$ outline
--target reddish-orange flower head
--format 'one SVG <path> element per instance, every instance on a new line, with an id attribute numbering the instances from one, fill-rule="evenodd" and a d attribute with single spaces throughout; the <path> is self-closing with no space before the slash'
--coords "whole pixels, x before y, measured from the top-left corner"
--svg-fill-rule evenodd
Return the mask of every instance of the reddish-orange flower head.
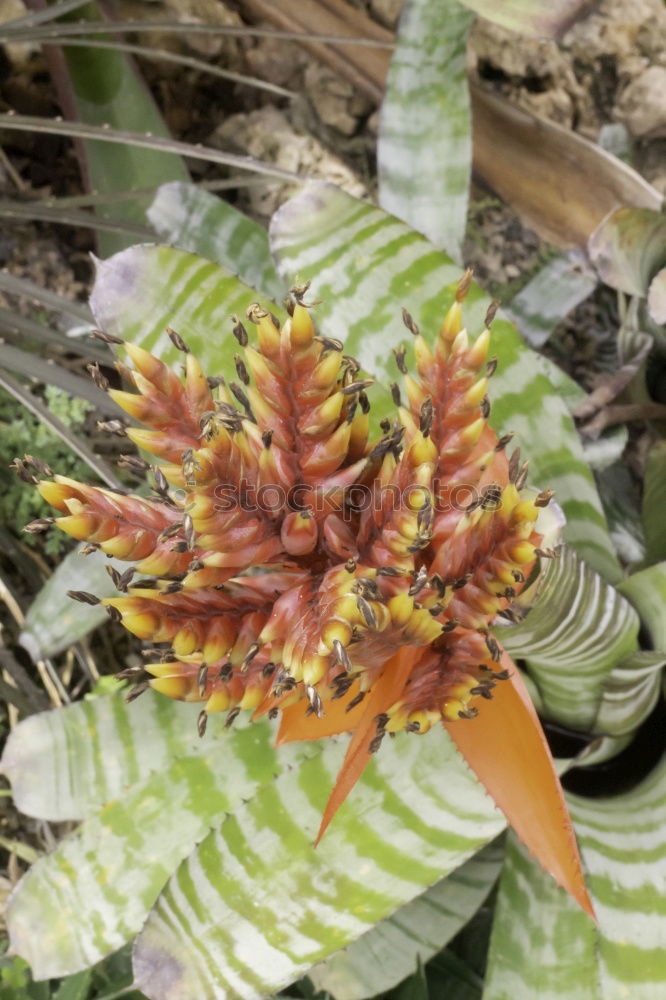
<path id="1" fill-rule="evenodd" d="M 416 374 L 407 374 L 404 348 L 395 352 L 407 401 L 393 384 L 394 419 L 381 421 L 382 437 L 369 441 L 369 381 L 340 343 L 317 335 L 301 289 L 293 290 L 285 324 L 255 304 L 247 311 L 256 339 L 235 316 L 237 382 L 207 377 L 176 332 L 168 332 L 185 356 L 185 380 L 140 346 L 124 345 L 134 367 L 117 366 L 138 392 L 109 391 L 118 404 L 147 428 L 126 430 L 134 444 L 156 456 L 151 497 L 136 497 L 59 478 L 38 483 L 41 493 L 62 515 L 55 523 L 69 534 L 135 566 L 122 575 L 112 570 L 121 596 L 103 600 L 111 616 L 153 647 L 133 695 L 149 686 L 173 698 L 203 703 L 198 726 L 202 734 L 210 712 L 282 714 L 279 740 L 310 739 L 353 729 L 346 760 L 323 819 L 322 831 L 387 733 L 422 733 L 441 720 L 524 840 L 590 913 L 570 820 L 539 723 L 516 671 L 489 630 L 496 615 L 505 613 L 533 568 L 541 537 L 533 530 L 539 509 L 551 494 L 521 495 L 527 471 L 517 451 L 507 458 L 508 435 L 499 439 L 488 425 L 489 329 L 472 342 L 462 324 L 462 306 L 472 274 L 466 273 L 431 349 L 406 311 L 402 317 L 413 338 Z"/>
<path id="2" fill-rule="evenodd" d="M 285 325 L 255 305 L 247 311 L 257 334 L 255 347 L 235 316 L 237 382 L 208 379 L 176 333 L 171 338 L 185 353 L 185 381 L 141 347 L 124 345 L 135 369 L 119 366 L 139 393 L 109 390 L 116 402 L 150 429 L 128 428 L 130 440 L 162 461 L 153 470 L 155 493 L 151 498 L 132 497 L 60 478 L 39 484 L 42 495 L 64 515 L 55 522 L 63 530 L 135 565 L 143 579 L 122 582 L 127 594 L 102 602 L 130 631 L 159 648 L 143 679 L 163 695 L 204 704 L 200 728 L 209 712 L 251 709 L 258 714 L 294 706 L 323 720 L 336 702 L 350 713 L 380 681 L 398 652 L 407 648 L 417 653 L 399 691 L 378 713 L 369 748 L 376 749 L 386 731 L 426 732 L 435 721 L 474 718 L 479 699 L 489 699 L 506 672 L 498 669 L 499 649 L 487 628 L 520 589 L 535 559 L 537 506 L 548 498 L 520 499 L 525 472 L 516 455 L 508 462 L 503 445 L 487 425 L 488 329 L 471 344 L 461 320 L 461 306 L 470 280 L 465 276 L 432 351 L 406 312 L 403 319 L 414 337 L 417 377 L 407 374 L 402 350 L 396 360 L 405 380 L 406 406 L 394 385 L 395 419 L 382 423 L 383 437 L 369 443 L 369 384 L 339 343 L 318 336 L 300 290 L 294 291 Z"/>

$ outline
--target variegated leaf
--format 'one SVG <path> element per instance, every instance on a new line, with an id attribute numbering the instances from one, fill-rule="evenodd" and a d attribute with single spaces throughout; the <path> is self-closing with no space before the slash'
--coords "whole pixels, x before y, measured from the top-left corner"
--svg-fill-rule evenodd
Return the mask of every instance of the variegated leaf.
<path id="1" fill-rule="evenodd" d="M 570 794 L 569 798 L 598 919 L 597 927 L 554 885 L 510 833 L 494 922 L 484 1000 L 498 1000 L 538 996 L 540 1000 L 653 1000 L 666 990 L 666 834 L 666 758 L 646 779 L 630 792 L 610 798 L 586 800 Z"/>
<path id="2" fill-rule="evenodd" d="M 13 894 L 5 915 L 13 949 L 30 963 L 35 978 L 62 976 L 95 963 L 136 936 L 170 874 L 208 832 L 285 768 L 312 754 L 313 748 L 299 744 L 274 750 L 272 726 L 261 723 L 226 733 L 220 725 L 197 745 L 197 756 L 176 756 L 129 786 L 118 798 L 111 798 L 101 810 L 89 816 L 77 832 L 62 840 L 53 852 L 39 859 L 29 870 Z M 180 740 L 195 730 L 197 710 L 192 704 L 173 721 Z M 149 756 L 152 748 L 137 736 L 134 749 Z M 99 698 L 90 725 L 91 731 L 104 712 Z M 167 749 L 177 749 L 172 739 Z M 146 712 L 143 724 L 150 725 Z M 75 766 L 76 756 L 68 763 Z"/>
<path id="3" fill-rule="evenodd" d="M 666 607 L 666 562 L 660 562 L 631 576 L 618 585 L 618 589 L 637 610 L 642 622 L 649 632 L 652 642 L 652 648 L 659 650 L 666 650 L 666 615 L 663 611 Z"/>
<path id="4" fill-rule="evenodd" d="M 160 187 L 147 213 L 148 218 L 160 239 L 180 249 L 191 251 L 218 263 L 247 284 L 278 302 L 284 297 L 285 289 L 277 275 L 269 253 L 267 234 L 264 228 L 223 200 L 193 184 L 174 182 Z"/>
<path id="5" fill-rule="evenodd" d="M 232 314 L 244 318 L 249 305 L 257 301 L 274 312 L 281 313 L 280 309 L 219 265 L 191 253 L 167 247 L 143 245 L 129 248 L 104 261 L 97 261 L 97 274 L 90 305 L 101 329 L 153 352 L 165 362 L 176 364 L 182 357 L 165 332 L 169 326 L 181 335 L 208 373 L 235 377 L 233 358 L 235 341 L 232 334 Z"/>
<path id="6" fill-rule="evenodd" d="M 548 563 L 541 579 L 534 605 L 520 625 L 508 627 L 499 633 L 502 643 L 512 656 L 525 659 L 531 676 L 538 686 L 544 714 L 575 728 L 586 730 L 595 727 L 604 686 L 615 667 L 625 658 L 637 650 L 638 616 L 628 601 L 567 547 L 558 549 L 558 557 Z M 633 712 L 633 705 L 627 704 L 627 711 Z"/>
<path id="7" fill-rule="evenodd" d="M 56 822 L 81 819 L 120 795 L 130 786 L 147 778 L 151 773 L 165 770 L 175 758 L 206 753 L 209 742 L 221 737 L 225 725 L 221 716 L 211 715 L 205 743 L 197 736 L 195 707 L 147 691 L 141 698 L 128 705 L 121 696 L 84 699 L 63 708 L 29 717 L 12 731 L 5 746 L 0 768 L 11 783 L 13 798 L 18 809 L 28 815 Z M 246 748 L 250 755 L 254 746 L 251 740 Z M 246 769 L 241 758 L 237 767 Z"/>
<path id="8" fill-rule="evenodd" d="M 457 262 L 461 262 L 461 247 L 465 232 L 472 149 L 470 103 L 466 62 L 467 39 L 474 17 L 455 0 L 405 0 L 381 109 L 378 149 L 379 201 L 382 206 L 445 249 Z"/>
<path id="9" fill-rule="evenodd" d="M 616 737 L 632 733 L 650 713 L 658 701 L 661 685 L 661 673 L 666 664 L 666 652 L 659 652 L 638 650 L 623 659 L 610 673 L 604 685 L 595 723 L 595 728 L 602 732 Z"/>
<path id="10" fill-rule="evenodd" d="M 458 866 L 504 826 L 500 815 L 457 755 L 445 731 L 435 729 L 419 740 L 397 737 L 376 756 L 316 851 L 312 846 L 330 788 L 341 762 L 345 744 L 328 741 L 320 754 L 265 787 L 206 838 L 174 874 L 151 913 L 135 947 L 136 983 L 153 1000 L 220 1000 L 231 995 L 249 1000 L 284 986 L 331 953 L 340 949 Z"/>
<path id="11" fill-rule="evenodd" d="M 400 321 L 401 307 L 408 308 L 426 336 L 433 336 L 453 298 L 460 272 L 446 255 L 413 230 L 385 212 L 360 201 L 330 185 L 315 182 L 277 211 L 270 232 L 272 250 L 286 284 L 297 275 L 313 280 L 313 295 L 319 301 L 315 317 L 325 335 L 340 338 L 366 370 L 388 384 L 396 378 L 391 349 L 409 338 Z M 512 324 L 499 317 L 495 320 L 493 349 L 500 362 L 490 390 L 492 402 L 491 422 L 496 429 L 513 431 L 531 466 L 531 482 L 554 489 L 567 517 L 566 540 L 607 579 L 614 581 L 620 576 L 597 492 L 566 405 L 550 384 L 547 364 L 525 346 Z M 466 305 L 470 329 L 479 331 L 491 300 L 473 285 Z M 377 418 L 388 415 L 390 408 L 390 394 L 374 391 L 373 410 Z"/>
<path id="12" fill-rule="evenodd" d="M 647 565 L 666 559 L 666 521 L 664 517 L 664 511 L 666 507 L 666 442 L 662 440 L 656 442 L 651 448 L 646 461 L 642 513 L 642 522 L 646 544 L 646 556 L 645 561 Z"/>
<path id="13" fill-rule="evenodd" d="M 498 876 L 503 856 L 503 840 L 488 845 L 454 872 L 368 931 L 345 949 L 309 971 L 308 976 L 318 990 L 327 991 L 337 1000 L 360 1000 L 389 989 L 411 974 L 419 961 L 424 963 L 443 947 L 469 920 L 486 898 Z"/>

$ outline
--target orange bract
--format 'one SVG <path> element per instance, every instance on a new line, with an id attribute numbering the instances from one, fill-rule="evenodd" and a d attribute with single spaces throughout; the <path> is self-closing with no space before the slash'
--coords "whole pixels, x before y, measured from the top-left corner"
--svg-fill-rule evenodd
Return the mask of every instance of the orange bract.
<path id="1" fill-rule="evenodd" d="M 185 382 L 143 348 L 125 345 L 135 369 L 119 366 L 139 393 L 111 392 L 117 403 L 149 429 L 127 429 L 131 440 L 163 461 L 154 470 L 155 494 L 144 500 L 58 478 L 38 485 L 44 497 L 64 515 L 55 522 L 66 532 L 134 565 L 148 579 L 120 581 L 126 593 L 102 602 L 134 634 L 159 647 L 138 681 L 174 698 L 204 703 L 198 726 L 203 733 L 208 712 L 251 710 L 257 715 L 283 711 L 280 740 L 309 739 L 353 728 L 354 732 L 344 768 L 326 812 L 321 832 L 387 733 L 423 733 L 440 720 L 466 734 L 460 745 L 482 746 L 484 720 L 492 717 L 496 696 L 515 689 L 489 626 L 521 589 L 534 564 L 540 536 L 533 531 L 539 507 L 548 501 L 547 493 L 533 499 L 520 495 L 527 470 L 488 426 L 488 329 L 471 342 L 462 326 L 461 304 L 470 282 L 466 274 L 431 350 L 406 312 L 403 319 L 414 337 L 417 377 L 407 375 L 403 350 L 396 357 L 405 379 L 406 406 L 394 385 L 395 419 L 382 422 L 383 437 L 369 442 L 369 382 L 339 343 L 318 336 L 300 290 L 295 290 L 284 326 L 256 305 L 247 312 L 258 337 L 252 348 L 245 328 L 235 317 L 237 383 L 207 378 L 176 333 L 171 338 L 186 353 Z M 555 795 L 562 797 L 544 744 L 542 750 Z M 577 863 L 574 844 L 566 848 Z"/>

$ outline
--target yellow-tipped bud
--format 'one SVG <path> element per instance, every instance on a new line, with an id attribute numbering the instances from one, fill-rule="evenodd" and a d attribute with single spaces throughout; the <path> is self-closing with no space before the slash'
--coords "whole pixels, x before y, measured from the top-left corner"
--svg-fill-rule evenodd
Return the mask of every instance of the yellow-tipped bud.
<path id="1" fill-rule="evenodd" d="M 490 330 L 485 329 L 477 338 L 468 351 L 466 360 L 469 367 L 478 369 L 485 362 L 488 352 L 491 336 Z"/>
<path id="2" fill-rule="evenodd" d="M 509 552 L 510 557 L 516 564 L 523 565 L 532 561 L 535 556 L 535 548 L 533 544 L 527 541 L 519 541 L 516 545 L 512 546 Z"/>
<path id="3" fill-rule="evenodd" d="M 316 520 L 305 512 L 293 511 L 283 521 L 280 534 L 282 544 L 287 552 L 292 555 L 302 555 L 312 551 L 316 546 L 318 535 L 318 530 Z"/>
<path id="4" fill-rule="evenodd" d="M 536 521 L 538 514 L 538 509 L 532 500 L 526 500 L 518 503 L 513 509 L 511 515 L 512 521 L 519 523 L 532 522 Z"/>
<path id="5" fill-rule="evenodd" d="M 292 347 L 299 350 L 309 347 L 312 343 L 315 335 L 315 328 L 309 313 L 305 307 L 296 303 L 291 321 L 290 338 Z"/>
<path id="6" fill-rule="evenodd" d="M 243 710 L 255 710 L 263 699 L 263 692 L 261 688 L 253 685 L 248 687 L 245 691 L 239 703 L 239 707 Z"/>
<path id="7" fill-rule="evenodd" d="M 115 403 L 131 416 L 136 419 L 143 422 L 150 414 L 152 405 L 150 400 L 144 396 L 115 389 L 109 389 L 108 394 Z"/>
<path id="8" fill-rule="evenodd" d="M 304 685 L 315 685 L 319 683 L 325 675 L 330 664 L 329 657 L 321 655 L 316 655 L 304 660 L 302 666 L 302 677 Z"/>
<path id="9" fill-rule="evenodd" d="M 160 627 L 160 623 L 156 615 L 148 612 L 134 614 L 124 614 L 122 621 L 125 628 L 140 639 L 147 640 L 153 638 Z M 101 603 L 112 603 L 109 601 Z"/>
<path id="10" fill-rule="evenodd" d="M 414 598 L 405 593 L 394 596 L 388 602 L 388 608 L 392 622 L 397 628 L 401 628 L 405 626 L 410 619 L 414 611 Z"/>
<path id="11" fill-rule="evenodd" d="M 230 705 L 230 695 L 226 688 L 217 688 L 210 696 L 206 702 L 205 707 L 205 711 L 211 714 L 226 711 Z"/>
<path id="12" fill-rule="evenodd" d="M 172 641 L 173 649 L 177 656 L 185 656 L 194 652 L 200 645 L 201 639 L 199 630 L 194 623 L 188 623 L 179 629 Z"/>
<path id="13" fill-rule="evenodd" d="M 479 417 L 465 428 L 460 435 L 461 443 L 467 447 L 470 448 L 477 444 L 486 425 L 486 421 L 483 417 Z"/>
<path id="14" fill-rule="evenodd" d="M 303 421 L 299 428 L 304 435 L 316 435 L 321 434 L 329 430 L 331 426 L 339 420 L 345 398 L 341 392 L 336 392 L 313 410 Z"/>
<path id="15" fill-rule="evenodd" d="M 488 379 L 484 377 L 476 381 L 465 394 L 463 400 L 465 408 L 473 408 L 478 406 L 486 395 L 488 384 Z"/>
<path id="16" fill-rule="evenodd" d="M 152 679 L 149 683 L 154 690 L 171 698 L 176 699 L 181 699 L 185 697 L 189 691 L 190 685 L 189 678 L 182 676 L 164 676 Z"/>

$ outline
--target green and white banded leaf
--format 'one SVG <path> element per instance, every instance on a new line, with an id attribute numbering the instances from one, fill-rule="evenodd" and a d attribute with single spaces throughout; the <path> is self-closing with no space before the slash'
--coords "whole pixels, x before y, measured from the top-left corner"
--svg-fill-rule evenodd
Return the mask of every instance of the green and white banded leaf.
<path id="1" fill-rule="evenodd" d="M 377 155 L 380 205 L 447 250 L 456 262 L 461 263 L 461 246 L 465 233 L 472 150 L 470 102 L 466 62 L 467 40 L 474 18 L 457 0 L 405 0 L 381 109 Z"/>
<path id="2" fill-rule="evenodd" d="M 509 834 L 491 941 L 484 1000 L 500 1000 L 537 996 L 542 1000 L 653 1000 L 664 991 L 666 983 L 666 758 L 646 779 L 630 792 L 610 798 L 586 800 L 572 795 L 568 796 L 599 926 L 595 926 L 538 866 L 513 835 Z"/>
<path id="3" fill-rule="evenodd" d="M 362 202 L 328 184 L 312 183 L 275 213 L 270 230 L 271 247 L 284 282 L 291 283 L 295 276 L 313 279 L 313 293 L 319 301 L 315 317 L 324 334 L 342 339 L 350 353 L 357 357 L 365 369 L 389 385 L 396 376 L 391 349 L 408 338 L 401 324 L 401 307 L 407 307 L 426 336 L 433 336 L 453 298 L 460 271 L 448 257 L 416 232 L 382 210 Z M 617 580 L 621 572 L 609 537 L 599 497 L 566 404 L 550 382 L 540 357 L 527 348 L 513 326 L 499 316 L 494 323 L 493 349 L 500 361 L 491 388 L 491 422 L 496 429 L 513 431 L 531 465 L 531 482 L 554 489 L 567 517 L 566 540 L 608 580 Z M 491 300 L 473 284 L 465 307 L 471 330 L 480 330 Z M 377 389 L 372 393 L 373 411 L 376 420 L 391 412 L 390 393 Z"/>
<path id="4" fill-rule="evenodd" d="M 179 248 L 193 252 L 216 262 L 247 284 L 278 302 L 282 300 L 286 290 L 277 275 L 269 252 L 267 232 L 262 226 L 220 198 L 192 184 L 173 182 L 160 187 L 147 213 L 148 218 L 160 239 Z"/>
<path id="5" fill-rule="evenodd" d="M 546 263 L 509 303 L 506 311 L 530 346 L 539 349 L 546 343 L 558 324 L 577 306 L 593 292 L 598 282 L 596 276 L 581 254 L 571 253 L 558 255 Z"/>
<path id="6" fill-rule="evenodd" d="M 642 523 L 646 544 L 646 564 L 649 565 L 666 559 L 666 520 L 663 515 L 666 508 L 666 441 L 658 441 L 651 448 L 646 461 L 642 513 Z"/>
<path id="7" fill-rule="evenodd" d="M 638 611 L 641 621 L 648 631 L 652 641 L 652 648 L 656 650 L 666 650 L 666 562 L 661 562 L 634 574 L 618 585 L 618 589 Z"/>
<path id="8" fill-rule="evenodd" d="M 121 696 L 88 698 L 60 709 L 31 716 L 20 723 L 9 735 L 0 764 L 1 771 L 11 783 L 15 805 L 24 814 L 53 821 L 82 819 L 118 796 L 130 786 L 145 779 L 152 773 L 167 768 L 176 757 L 206 754 L 209 742 L 221 737 L 225 721 L 215 714 L 210 717 L 205 744 L 198 736 L 196 725 L 197 707 L 148 692 L 128 705 Z"/>
<path id="9" fill-rule="evenodd" d="M 67 648 L 108 619 L 104 607 L 76 602 L 67 596 L 68 590 L 82 590 L 96 595 L 101 598 L 116 595 L 117 591 L 105 567 L 113 566 L 121 572 L 127 567 L 118 560 L 108 559 L 102 552 L 94 552 L 87 556 L 81 556 L 79 545 L 62 560 L 34 599 L 26 615 L 19 641 L 34 660 L 50 657 Z"/>
<path id="10" fill-rule="evenodd" d="M 638 648 L 639 619 L 631 604 L 614 588 L 608 584 L 567 546 L 558 549 L 559 558 L 550 560 L 542 575 L 533 607 L 519 625 L 508 627 L 499 633 L 502 643 L 513 658 L 525 658 L 531 676 L 538 686 L 545 715 L 578 729 L 586 730 L 595 727 L 604 686 L 613 669 Z"/>
<path id="11" fill-rule="evenodd" d="M 424 963 L 440 950 L 470 919 L 484 901 L 498 877 L 503 857 L 503 842 L 497 841 L 489 844 L 448 876 L 374 927 L 344 949 L 309 971 L 308 976 L 318 990 L 327 991 L 338 1000 L 360 1000 L 391 988 L 410 974 L 419 961 Z"/>
<path id="12" fill-rule="evenodd" d="M 633 732 L 650 713 L 658 701 L 661 685 L 661 673 L 666 664 L 666 652 L 656 652 L 648 650 L 637 650 L 624 659 L 611 671 L 604 686 L 595 724 L 595 728 L 612 736 L 622 736 Z"/>
<path id="13" fill-rule="evenodd" d="M 248 306 L 256 301 L 282 316 L 282 311 L 221 266 L 189 252 L 161 246 L 140 245 L 129 248 L 104 261 L 97 261 L 97 273 L 90 304 L 98 324 L 107 332 L 150 350 L 167 363 L 175 364 L 183 358 L 166 333 L 167 327 L 172 327 L 181 335 L 209 375 L 236 377 L 233 358 L 237 344 L 232 334 L 232 313 L 244 317 Z"/>
<path id="14" fill-rule="evenodd" d="M 344 742 L 327 742 L 320 754 L 303 763 L 298 771 L 284 772 L 210 834 L 174 874 L 150 915 L 136 945 L 134 961 L 137 986 L 153 1000 L 220 1000 L 231 995 L 249 1000 L 277 990 L 356 938 L 469 858 L 504 827 L 503 819 L 457 754 L 446 732 L 437 728 L 418 740 L 397 736 L 374 759 L 315 852 L 312 846 L 324 805 L 344 752 Z"/>
<path id="15" fill-rule="evenodd" d="M 226 731 L 218 725 L 216 735 L 200 740 L 197 756 L 177 757 L 135 783 L 88 818 L 78 831 L 61 841 L 53 852 L 36 862 L 16 887 L 5 914 L 12 948 L 28 961 L 36 978 L 54 978 L 88 967 L 114 951 L 138 934 L 151 908 L 171 873 L 209 831 L 284 769 L 314 752 L 308 743 L 273 749 L 274 728 L 264 722 L 236 730 Z M 183 721 L 190 733 L 195 724 L 196 706 L 188 706 L 191 719 Z"/>
<path id="16" fill-rule="evenodd" d="M 656 324 L 666 325 L 666 267 L 662 267 L 657 273 L 651 281 L 648 291 L 648 309 L 650 317 Z"/>

